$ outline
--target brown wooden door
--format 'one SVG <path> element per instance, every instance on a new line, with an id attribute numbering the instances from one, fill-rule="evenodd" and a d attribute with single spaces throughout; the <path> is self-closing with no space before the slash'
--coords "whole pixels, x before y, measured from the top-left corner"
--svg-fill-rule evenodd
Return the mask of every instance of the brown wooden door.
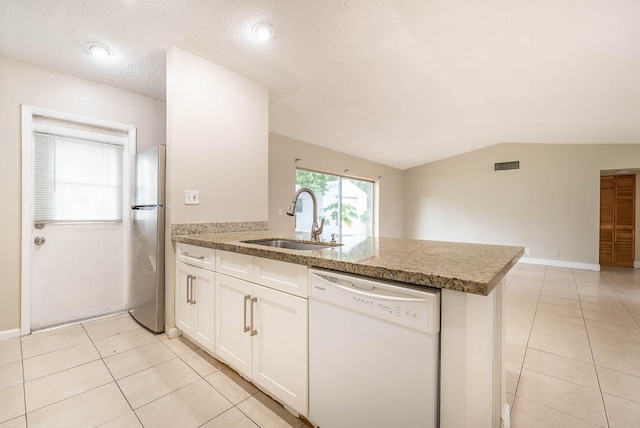
<path id="1" fill-rule="evenodd" d="M 600 182 L 600 242 L 599 247 L 600 251 L 599 262 L 601 264 L 612 265 L 614 261 L 613 257 L 614 249 L 614 229 L 615 195 L 615 176 L 602 176 Z"/>
<path id="2" fill-rule="evenodd" d="M 600 198 L 600 264 L 608 264 L 633 267 L 635 252 L 635 183 L 636 179 L 635 175 L 612 176 L 601 177 Z"/>

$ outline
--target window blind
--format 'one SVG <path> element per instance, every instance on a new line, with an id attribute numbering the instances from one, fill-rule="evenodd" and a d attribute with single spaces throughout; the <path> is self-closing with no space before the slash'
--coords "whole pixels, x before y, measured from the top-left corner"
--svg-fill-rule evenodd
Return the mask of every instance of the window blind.
<path id="1" fill-rule="evenodd" d="M 34 132 L 34 219 L 36 223 L 57 222 L 121 222 L 123 218 L 123 162 L 124 146 L 115 144 L 72 138 L 38 132 Z"/>

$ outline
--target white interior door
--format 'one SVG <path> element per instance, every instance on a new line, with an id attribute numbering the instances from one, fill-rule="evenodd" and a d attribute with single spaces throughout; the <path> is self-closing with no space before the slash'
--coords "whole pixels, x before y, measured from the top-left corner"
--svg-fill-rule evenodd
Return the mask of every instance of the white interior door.
<path id="1" fill-rule="evenodd" d="M 135 127 L 36 108 L 23 106 L 23 196 L 22 249 L 22 301 L 21 332 L 26 335 L 32 330 L 115 312 L 126 309 L 128 272 L 130 159 L 135 150 Z M 121 175 L 121 203 L 115 211 L 122 214 L 120 219 L 108 221 L 81 221 L 76 218 L 69 221 L 41 221 L 42 202 L 35 203 L 36 193 L 42 194 L 42 183 L 49 181 L 48 174 L 35 174 L 34 169 L 48 164 L 51 156 L 51 169 L 56 171 L 54 192 L 72 194 L 71 205 L 65 208 L 68 213 L 77 213 L 84 218 L 88 204 L 99 205 L 101 201 L 93 183 L 77 183 L 58 172 L 60 152 L 56 149 L 43 161 L 36 151 L 43 149 L 34 142 L 35 131 L 71 139 L 83 139 L 120 146 L 121 164 L 116 175 Z M 80 150 L 74 156 L 70 176 L 80 171 L 94 168 L 96 159 Z M 97 127 L 113 130 L 110 136 L 104 136 L 104 131 L 96 132 Z M 71 181 L 73 186 L 62 189 Z M 56 194 L 49 199 L 58 200 Z M 102 188 L 111 184 L 101 183 Z"/>

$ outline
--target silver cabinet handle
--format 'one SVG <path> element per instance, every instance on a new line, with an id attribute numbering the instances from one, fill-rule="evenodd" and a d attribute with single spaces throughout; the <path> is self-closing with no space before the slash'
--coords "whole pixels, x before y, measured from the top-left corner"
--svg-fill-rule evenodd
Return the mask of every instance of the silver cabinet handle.
<path id="1" fill-rule="evenodd" d="M 182 252 L 181 254 L 182 256 L 196 259 L 204 261 L 205 256 L 195 256 L 191 255 L 187 252 Z"/>
<path id="2" fill-rule="evenodd" d="M 257 298 L 255 297 L 250 299 L 250 305 L 251 303 L 250 309 L 251 329 L 251 331 L 250 336 L 254 336 L 257 335 L 257 330 L 254 329 L 254 307 L 253 303 L 257 303 Z"/>
<path id="3" fill-rule="evenodd" d="M 187 275 L 186 292 L 186 303 L 191 303 L 190 291 L 191 281 L 192 276 L 191 275 Z"/>
<path id="4" fill-rule="evenodd" d="M 45 242 L 46 241 L 44 237 L 39 236 L 34 239 L 34 243 L 39 246 L 43 245 Z"/>
<path id="5" fill-rule="evenodd" d="M 247 309 L 247 302 L 250 301 L 251 297 L 250 295 L 246 295 L 244 296 L 243 313 L 243 320 L 244 326 L 243 332 L 247 332 L 250 331 L 250 327 L 247 324 L 247 312 L 246 307 Z"/>
<path id="6" fill-rule="evenodd" d="M 196 291 L 196 282 L 197 278 L 196 276 L 192 276 L 191 287 L 192 287 L 191 292 L 191 305 L 196 304 L 196 300 L 194 296 L 195 295 L 194 291 Z"/>

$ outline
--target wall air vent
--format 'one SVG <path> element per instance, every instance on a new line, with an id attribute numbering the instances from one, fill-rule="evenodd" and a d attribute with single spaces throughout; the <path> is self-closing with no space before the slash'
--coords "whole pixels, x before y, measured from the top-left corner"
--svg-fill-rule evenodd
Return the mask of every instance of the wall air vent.
<path id="1" fill-rule="evenodd" d="M 507 161 L 509 162 L 504 162 L 494 163 L 494 171 L 516 170 L 520 169 L 520 161 Z"/>

